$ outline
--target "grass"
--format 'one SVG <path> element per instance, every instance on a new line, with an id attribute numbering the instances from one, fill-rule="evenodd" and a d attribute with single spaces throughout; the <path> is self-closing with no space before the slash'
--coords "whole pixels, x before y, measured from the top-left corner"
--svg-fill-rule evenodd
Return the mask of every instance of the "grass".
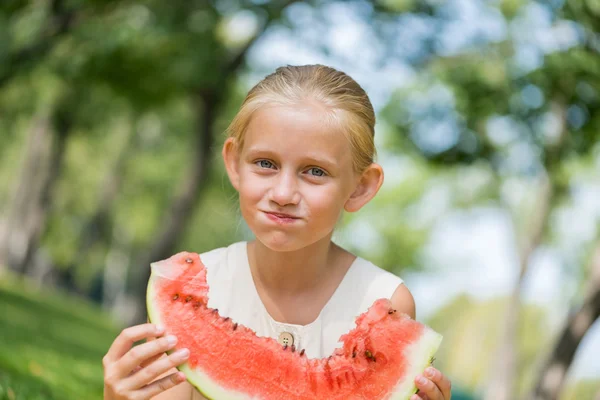
<path id="1" fill-rule="evenodd" d="M 24 281 L 2 275 L 0 282 L 0 400 L 41 400 L 102 399 L 103 377 L 101 359 L 118 333 L 105 314 L 98 308 L 84 301 L 55 292 L 39 291 L 29 287 Z"/>

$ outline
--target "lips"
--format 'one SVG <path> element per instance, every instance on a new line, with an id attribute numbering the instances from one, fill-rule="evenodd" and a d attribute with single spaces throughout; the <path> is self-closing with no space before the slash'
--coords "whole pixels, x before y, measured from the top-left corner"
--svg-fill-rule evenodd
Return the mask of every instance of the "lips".
<path id="1" fill-rule="evenodd" d="M 295 225 L 299 220 L 300 222 L 301 218 L 290 214 L 271 212 L 265 211 L 264 213 L 267 219 L 280 226 Z"/>
<path id="2" fill-rule="evenodd" d="M 299 219 L 299 217 L 293 215 L 287 214 L 282 213 L 272 212 L 265 211 L 266 214 L 271 215 L 278 218 L 287 219 Z"/>

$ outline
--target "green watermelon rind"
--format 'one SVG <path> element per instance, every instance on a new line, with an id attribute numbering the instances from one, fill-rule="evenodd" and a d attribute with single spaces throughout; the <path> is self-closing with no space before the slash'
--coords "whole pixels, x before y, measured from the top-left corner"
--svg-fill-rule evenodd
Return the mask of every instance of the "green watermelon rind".
<path id="1" fill-rule="evenodd" d="M 405 349 L 405 355 L 411 366 L 405 375 L 407 377 L 412 377 L 403 380 L 396 386 L 389 400 L 407 400 L 418 391 L 414 383 L 414 377 L 420 374 L 431 364 L 431 360 L 433 356 L 437 351 L 442 341 L 442 336 L 426 326 L 424 333 L 418 341 Z M 199 370 L 192 370 L 187 363 L 177 366 L 178 370 L 184 373 L 187 379 L 202 395 L 208 399 L 231 400 L 262 400 L 260 399 L 250 399 L 243 393 L 223 389 L 205 374 Z M 155 278 L 152 273 L 148 285 L 146 302 L 147 302 L 148 317 L 150 322 L 158 325 L 162 325 L 159 315 L 154 308 L 152 300 L 155 296 L 154 286 L 153 283 Z M 168 350 L 167 355 L 173 352 Z"/>
<path id="2" fill-rule="evenodd" d="M 246 400 L 241 394 L 234 394 L 230 391 L 225 392 L 209 378 L 205 374 L 200 371 L 190 369 L 188 362 L 175 367 L 180 371 L 184 373 L 187 379 L 203 396 L 209 400 L 218 398 L 225 400 Z M 146 302 L 147 304 L 148 318 L 150 322 L 159 325 L 164 325 L 161 320 L 153 305 L 152 299 L 155 297 L 155 292 L 153 283 L 155 279 L 154 273 L 152 273 L 148 284 Z M 173 353 L 175 350 L 167 351 L 167 355 Z M 219 397 L 215 397 L 218 395 L 222 395 Z"/>
<path id="3" fill-rule="evenodd" d="M 419 340 L 405 349 L 405 356 L 411 366 L 405 375 L 407 378 L 399 382 L 394 389 L 393 394 L 389 400 L 407 400 L 418 391 L 414 383 L 414 379 L 417 375 L 422 374 L 425 369 L 429 366 L 434 355 L 437 351 L 442 341 L 443 336 L 427 327 L 426 328 Z"/>

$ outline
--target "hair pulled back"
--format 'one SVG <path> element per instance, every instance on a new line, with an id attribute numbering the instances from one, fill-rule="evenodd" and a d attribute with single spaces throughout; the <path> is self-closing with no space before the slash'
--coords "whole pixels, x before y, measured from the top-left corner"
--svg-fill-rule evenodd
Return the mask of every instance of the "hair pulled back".
<path id="1" fill-rule="evenodd" d="M 254 113 L 262 106 L 277 105 L 292 106 L 304 103 L 317 103 L 324 107 L 334 127 L 340 129 L 348 139 L 352 150 L 353 165 L 356 172 L 361 173 L 373 162 L 375 154 L 374 137 L 375 115 L 372 105 L 366 93 L 356 81 L 346 74 L 331 67 L 320 65 L 289 66 L 279 67 L 275 72 L 267 76 L 250 90 L 236 115 L 229 126 L 227 132 L 229 136 L 235 139 L 239 149 L 243 149 L 244 135 Z"/>

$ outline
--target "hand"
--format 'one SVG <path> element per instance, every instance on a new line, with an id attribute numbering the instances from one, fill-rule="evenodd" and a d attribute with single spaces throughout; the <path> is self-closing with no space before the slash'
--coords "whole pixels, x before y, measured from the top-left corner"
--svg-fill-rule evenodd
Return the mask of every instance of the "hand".
<path id="1" fill-rule="evenodd" d="M 104 375 L 104 400 L 134 400 L 149 399 L 185 381 L 185 375 L 180 372 L 173 373 L 153 382 L 157 377 L 187 360 L 190 352 L 186 349 L 181 349 L 166 357 L 163 356 L 166 351 L 172 349 L 176 344 L 175 336 L 159 337 L 164 334 L 164 330 L 152 324 L 143 324 L 124 329 L 114 341 L 103 359 Z M 134 342 L 144 339 L 153 339 L 158 338 L 132 348 Z"/>
<path id="2" fill-rule="evenodd" d="M 423 375 L 418 375 L 415 379 L 415 383 L 420 392 L 410 397 L 410 400 L 451 400 L 451 381 L 438 370 L 433 367 L 427 367 Z M 424 378 L 424 383 L 420 383 L 419 378 Z"/>

